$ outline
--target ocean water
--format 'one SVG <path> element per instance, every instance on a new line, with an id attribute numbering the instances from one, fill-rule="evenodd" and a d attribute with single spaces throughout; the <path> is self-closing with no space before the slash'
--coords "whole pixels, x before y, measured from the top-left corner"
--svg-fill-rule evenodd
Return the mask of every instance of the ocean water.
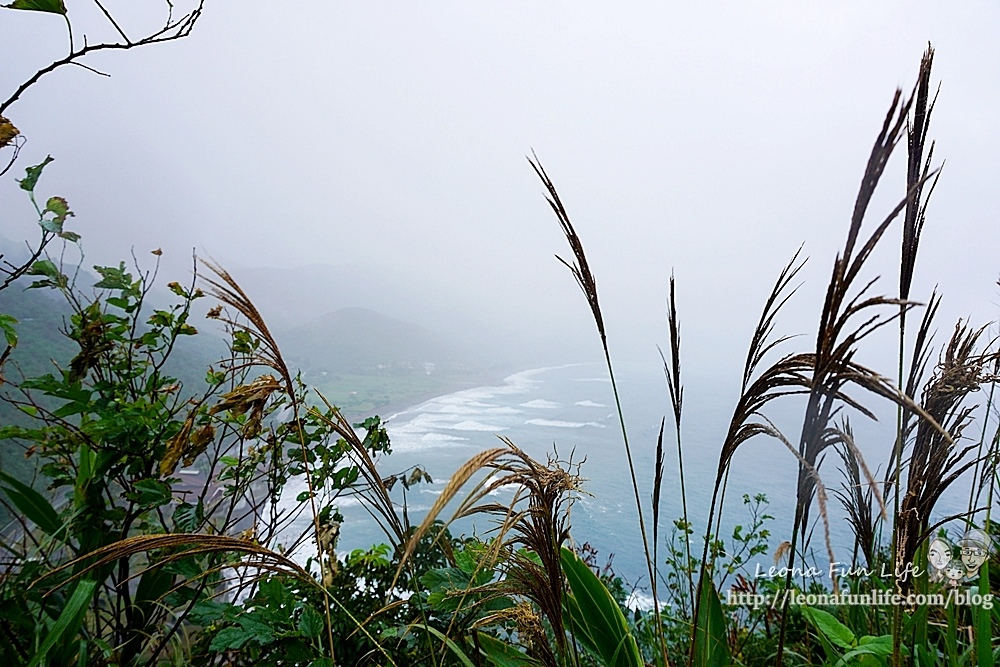
<path id="1" fill-rule="evenodd" d="M 532 369 L 510 375 L 501 384 L 463 390 L 426 401 L 384 419 L 394 452 L 377 463 L 383 477 L 419 465 L 435 480 L 412 487 L 405 497 L 411 523 L 419 523 L 456 469 L 477 452 L 501 445 L 500 437 L 506 438 L 541 462 L 550 456 L 580 464 L 583 490 L 571 508 L 572 536 L 577 543 L 589 542 L 598 552 L 600 562 L 613 556 L 613 569 L 633 585 L 648 586 L 633 489 L 613 393 L 605 365 L 587 363 Z M 664 432 L 665 469 L 660 516 L 660 554 L 665 553 L 664 542 L 682 512 L 676 440 L 664 375 L 632 371 L 617 376 L 648 533 L 652 536 L 650 511 L 656 443 L 662 417 L 668 415 Z M 746 526 L 750 518 L 742 496 L 766 493 L 770 549 L 745 567 L 748 575 L 773 565 L 772 551 L 790 535 L 797 469 L 795 457 L 774 439 L 759 436 L 743 445 L 735 457 L 729 479 L 721 536 L 731 536 L 735 524 Z M 685 389 L 682 435 L 688 513 L 697 537 L 703 533 L 722 444 L 737 397 L 739 379 L 714 378 L 691 382 Z M 892 443 L 896 413 L 887 405 L 879 422 L 853 417 L 856 440 L 876 478 L 880 480 Z M 338 504 L 344 517 L 338 549 L 349 550 L 383 542 L 386 538 L 356 498 L 341 497 Z M 836 561 L 850 562 L 853 543 L 850 529 L 832 492 L 842 482 L 837 455 L 831 451 L 820 471 L 831 494 L 829 509 L 830 535 Z M 796 443 L 804 403 L 793 400 L 773 404 L 768 416 Z M 963 482 L 940 502 L 938 514 L 961 511 L 967 501 L 968 484 Z M 811 542 L 815 565 L 825 571 L 828 566 L 823 524 L 817 522 Z M 493 525 L 483 518 L 456 523 L 452 532 L 488 536 Z M 504 503 L 512 499 L 513 489 L 499 489 L 496 500 Z M 307 529 L 308 519 L 301 517 L 291 531 Z M 402 485 L 395 486 L 394 498 L 402 504 Z M 301 489 L 292 484 L 285 495 L 293 498 Z M 692 552 L 700 555 L 700 540 L 693 541 Z M 820 515 L 814 501 L 811 517 Z"/>

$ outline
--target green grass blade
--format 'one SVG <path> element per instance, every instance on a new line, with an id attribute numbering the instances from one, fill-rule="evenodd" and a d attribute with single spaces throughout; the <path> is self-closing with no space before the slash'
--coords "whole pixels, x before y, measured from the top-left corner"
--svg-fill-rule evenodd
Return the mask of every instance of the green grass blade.
<path id="1" fill-rule="evenodd" d="M 494 667 L 533 667 L 541 664 L 513 646 L 488 634 L 480 633 L 478 637 L 478 643 L 482 653 Z"/>
<path id="2" fill-rule="evenodd" d="M 693 654 L 693 667 L 724 667 L 730 665 L 731 659 L 728 645 L 726 619 L 718 596 L 710 577 L 704 575 L 701 579 L 699 594 L 700 599 L 698 616 L 696 620 L 694 649 Z"/>
<path id="3" fill-rule="evenodd" d="M 0 486 L 17 509 L 47 534 L 54 536 L 61 531 L 62 525 L 54 508 L 39 492 L 8 474 L 0 471 Z"/>
<path id="4" fill-rule="evenodd" d="M 451 639 L 432 626 L 425 624 L 416 624 L 415 627 L 420 627 L 426 630 L 444 643 L 458 659 L 462 663 L 463 667 L 476 667 L 462 649 Z"/>
<path id="5" fill-rule="evenodd" d="M 630 632 L 625 618 L 620 608 L 605 586 L 589 567 L 570 549 L 563 546 L 561 556 L 562 567 L 572 594 L 566 598 L 566 610 L 574 637 L 607 667 L 643 667 L 644 664 L 635 639 Z"/>
<path id="6" fill-rule="evenodd" d="M 92 599 L 98 583 L 96 580 L 87 579 L 79 582 L 59 616 L 30 662 L 27 667 L 37 667 L 45 663 L 48 653 L 57 645 L 63 645 L 64 641 L 68 641 L 75 635 L 83 620 L 88 605 Z"/>
<path id="7" fill-rule="evenodd" d="M 980 604 L 973 607 L 973 611 L 975 627 L 975 639 L 977 667 L 994 667 L 994 661 L 992 641 L 992 612 Z M 983 563 L 980 572 L 979 593 L 984 596 L 991 594 L 988 573 L 989 561 Z"/>

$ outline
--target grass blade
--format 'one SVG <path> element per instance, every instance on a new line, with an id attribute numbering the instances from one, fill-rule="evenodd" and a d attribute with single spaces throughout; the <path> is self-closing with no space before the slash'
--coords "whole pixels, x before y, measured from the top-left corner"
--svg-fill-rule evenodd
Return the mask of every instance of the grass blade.
<path id="1" fill-rule="evenodd" d="M 0 480 L 3 484 L 1 487 L 16 508 L 48 535 L 55 536 L 61 531 L 63 527 L 54 508 L 39 492 L 8 474 L 0 471 Z"/>
<path id="2" fill-rule="evenodd" d="M 87 579 L 79 582 L 55 623 L 27 667 L 36 667 L 45 664 L 49 652 L 62 641 L 64 636 L 73 637 L 77 635 L 77 630 L 82 622 L 87 606 L 92 599 L 98 582 L 92 579 Z"/>
<path id="3" fill-rule="evenodd" d="M 725 667 L 731 664 L 727 636 L 726 622 L 720 599 L 710 578 L 704 575 L 700 579 L 699 602 L 699 611 L 696 621 L 693 651 L 693 667 Z"/>
<path id="4" fill-rule="evenodd" d="M 564 572 L 572 595 L 565 598 L 569 625 L 572 629 L 575 638 L 607 667 L 643 667 L 644 663 L 635 639 L 631 634 L 622 611 L 605 586 L 589 567 L 570 549 L 563 547 L 561 559 Z"/>

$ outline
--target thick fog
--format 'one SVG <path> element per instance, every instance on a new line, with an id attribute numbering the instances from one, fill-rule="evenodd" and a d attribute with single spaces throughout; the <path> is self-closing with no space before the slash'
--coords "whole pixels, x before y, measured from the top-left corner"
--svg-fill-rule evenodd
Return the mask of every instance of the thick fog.
<path id="1" fill-rule="evenodd" d="M 932 81 L 942 83 L 930 130 L 936 162 L 947 162 L 929 209 L 911 296 L 924 300 L 935 284 L 945 295 L 938 327 L 948 333 L 959 315 L 981 323 L 996 319 L 1000 201 L 994 194 L 1000 169 L 1000 41 L 1000 6 L 994 3 L 636 3 L 559 2 L 297 3 L 208 1 L 191 38 L 159 46 L 96 55 L 85 62 L 111 78 L 71 66 L 44 77 L 4 113 L 28 138 L 15 172 L 53 154 L 38 191 L 65 196 L 76 214 L 68 227 L 82 234 L 88 265 L 136 257 L 149 266 L 153 249 L 162 247 L 164 279 L 186 279 L 193 249 L 222 263 L 283 323 L 353 301 L 432 329 L 473 331 L 487 353 L 536 340 L 564 357 L 595 360 L 601 354 L 588 307 L 569 273 L 553 256 L 570 252 L 526 158 L 534 149 L 560 190 L 596 276 L 613 355 L 655 365 L 667 335 L 663 308 L 671 271 L 676 272 L 686 371 L 738 375 L 753 326 L 775 276 L 801 243 L 809 259 L 800 292 L 778 325 L 781 332 L 812 334 L 834 257 L 842 244 L 867 156 L 897 87 L 911 91 L 928 40 L 936 49 Z M 65 25 L 58 16 L 3 10 L 0 16 L 0 98 L 66 50 Z M 36 235 L 31 206 L 9 173 L 0 186 L 0 235 L 18 241 Z M 891 295 L 897 288 L 900 229 L 895 225 L 867 273 L 883 276 L 874 289 Z M 904 195 L 905 147 L 901 145 L 876 199 L 868 229 Z M 108 25 L 70 1 L 76 39 L 108 37 Z M 137 33 L 159 17 L 162 5 L 150 2 L 150 13 L 124 16 Z M 891 376 L 896 365 L 875 350 L 865 358 Z"/>

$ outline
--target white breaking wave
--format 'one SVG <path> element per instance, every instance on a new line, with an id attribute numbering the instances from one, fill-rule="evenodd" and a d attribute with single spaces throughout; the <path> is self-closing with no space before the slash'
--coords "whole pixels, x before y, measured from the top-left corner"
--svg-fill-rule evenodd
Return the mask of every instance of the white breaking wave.
<path id="1" fill-rule="evenodd" d="M 654 599 L 651 595 L 639 590 L 634 590 L 628 597 L 625 602 L 626 607 L 632 610 L 649 611 L 653 609 L 654 605 Z M 659 606 L 661 610 L 668 609 L 669 605 L 661 600 Z"/>
<path id="2" fill-rule="evenodd" d="M 470 431 L 480 431 L 495 432 L 507 430 L 507 427 L 485 424 L 475 420 L 467 420 L 445 427 L 453 430 Z"/>
<path id="3" fill-rule="evenodd" d="M 580 428 L 590 426 L 601 428 L 605 428 L 604 424 L 597 422 L 574 422 L 554 420 L 536 419 L 526 420 L 525 424 L 540 426 L 563 428 Z"/>
<path id="4" fill-rule="evenodd" d="M 436 409 L 427 408 L 426 412 L 443 415 L 464 415 L 483 414 L 500 415 L 519 414 L 523 411 L 510 407 L 502 407 L 498 406 L 490 407 L 470 407 L 466 405 L 446 405 Z"/>
<path id="5" fill-rule="evenodd" d="M 561 404 L 543 399 L 536 399 L 519 405 L 520 407 L 544 409 L 552 409 L 559 408 Z"/>
<path id="6" fill-rule="evenodd" d="M 468 441 L 468 438 L 441 433 L 429 432 L 431 433 L 426 433 L 421 436 L 421 442 L 445 442 Z"/>

